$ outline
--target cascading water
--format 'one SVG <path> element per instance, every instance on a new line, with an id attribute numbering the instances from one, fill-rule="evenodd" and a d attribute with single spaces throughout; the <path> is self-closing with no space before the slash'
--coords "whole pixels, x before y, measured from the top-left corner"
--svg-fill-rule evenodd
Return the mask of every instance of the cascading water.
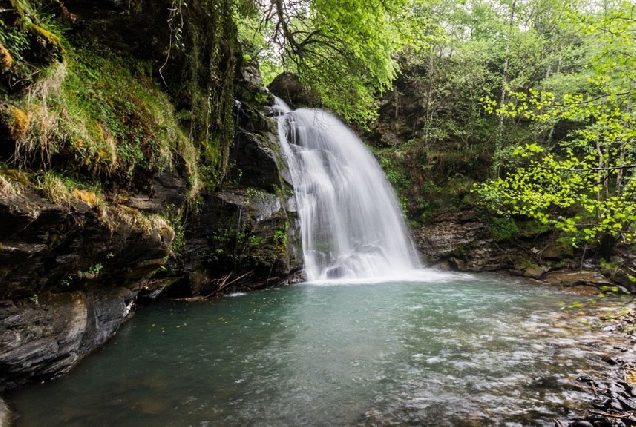
<path id="1" fill-rule="evenodd" d="M 331 279 L 366 279 L 402 277 L 420 268 L 420 263 L 404 222 L 394 193 L 377 162 L 365 147 L 360 139 L 334 116 L 322 110 L 302 108 L 292 111 L 280 100 L 276 99 L 274 109 L 279 113 L 278 122 L 279 139 L 289 166 L 295 191 L 302 230 L 303 250 L 308 281 Z"/>

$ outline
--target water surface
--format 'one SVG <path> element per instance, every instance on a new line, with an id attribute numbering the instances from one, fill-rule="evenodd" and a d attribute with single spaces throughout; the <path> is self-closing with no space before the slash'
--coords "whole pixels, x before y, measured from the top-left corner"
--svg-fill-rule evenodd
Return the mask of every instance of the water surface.
<path id="1" fill-rule="evenodd" d="M 489 425 L 505 426 L 554 425 L 552 418 L 563 415 L 592 398 L 576 388 L 576 375 L 596 372 L 598 331 L 581 324 L 571 312 L 560 307 L 582 298 L 493 276 L 428 274 L 419 281 L 362 284 L 332 283 L 302 285 L 230 297 L 214 302 L 164 302 L 140 311 L 106 347 L 80 364 L 70 375 L 47 384 L 24 388 L 8 399 L 21 416 L 17 426 L 373 426 L 404 425 L 436 426 Z"/>

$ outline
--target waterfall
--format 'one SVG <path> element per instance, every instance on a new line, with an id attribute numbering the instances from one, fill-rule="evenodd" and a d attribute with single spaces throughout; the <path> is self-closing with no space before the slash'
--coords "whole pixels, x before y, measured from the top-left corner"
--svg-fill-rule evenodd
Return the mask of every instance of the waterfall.
<path id="1" fill-rule="evenodd" d="M 332 115 L 322 110 L 302 108 L 292 111 L 278 98 L 273 109 L 278 112 L 278 131 L 280 143 L 289 166 L 297 202 L 302 232 L 302 243 L 308 282 L 329 279 L 388 279 L 410 274 L 421 267 L 405 224 L 395 195 L 376 160 L 356 135 Z"/>

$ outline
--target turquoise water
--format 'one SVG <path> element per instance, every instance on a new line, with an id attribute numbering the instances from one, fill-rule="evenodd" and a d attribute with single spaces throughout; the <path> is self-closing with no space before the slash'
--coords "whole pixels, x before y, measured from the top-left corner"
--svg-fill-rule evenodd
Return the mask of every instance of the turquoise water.
<path id="1" fill-rule="evenodd" d="M 577 407 L 591 397 L 575 388 L 576 375 L 593 372 L 598 368 L 589 364 L 597 350 L 597 332 L 578 323 L 571 311 L 561 310 L 561 305 L 581 298 L 493 276 L 439 274 L 424 276 L 420 282 L 302 285 L 229 297 L 213 302 L 163 302 L 140 311 L 107 346 L 84 361 L 69 375 L 51 383 L 24 388 L 8 399 L 19 415 L 17 426 L 387 426 L 554 425 L 553 418 L 567 413 L 567 407 Z"/>

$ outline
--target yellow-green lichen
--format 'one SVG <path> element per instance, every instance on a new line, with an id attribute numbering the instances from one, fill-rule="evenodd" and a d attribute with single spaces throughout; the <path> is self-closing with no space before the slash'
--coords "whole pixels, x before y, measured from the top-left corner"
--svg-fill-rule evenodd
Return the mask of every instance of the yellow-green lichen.
<path id="1" fill-rule="evenodd" d="M 0 40 L 0 69 L 3 73 L 9 70 L 13 64 L 13 59 L 11 55 L 7 49 L 2 43 Z"/>

